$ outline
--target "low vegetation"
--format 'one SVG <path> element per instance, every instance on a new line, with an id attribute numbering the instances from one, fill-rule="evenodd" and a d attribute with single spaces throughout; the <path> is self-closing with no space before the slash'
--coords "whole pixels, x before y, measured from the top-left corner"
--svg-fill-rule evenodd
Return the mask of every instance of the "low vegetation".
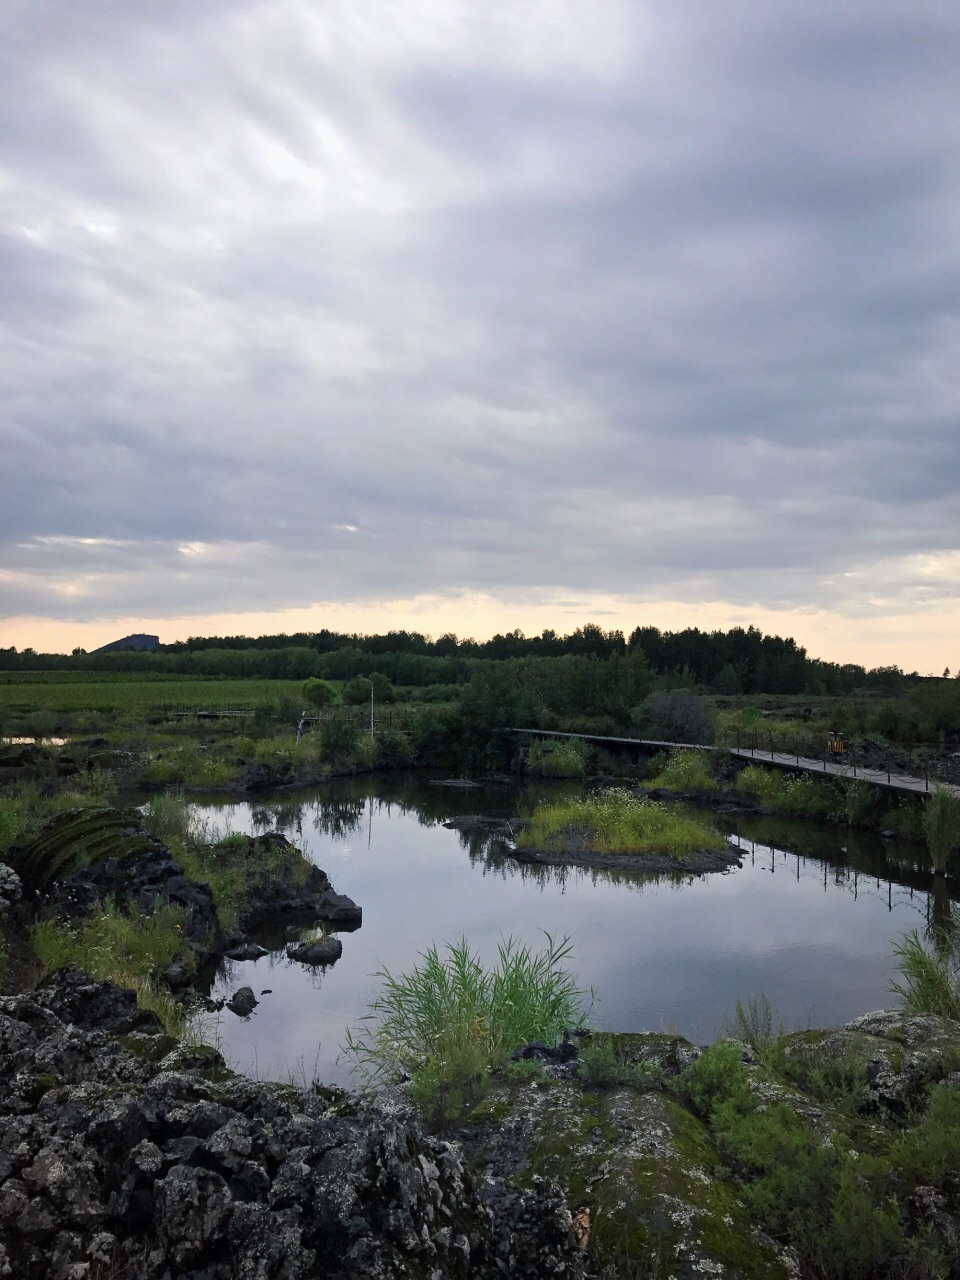
<path id="1" fill-rule="evenodd" d="M 717 784 L 711 772 L 712 760 L 709 752 L 679 749 L 672 752 L 667 757 L 660 757 L 655 763 L 659 766 L 654 776 L 646 780 L 645 785 L 651 788 L 661 788 L 682 793 L 717 789 Z"/>
<path id="2" fill-rule="evenodd" d="M 79 966 L 99 980 L 109 980 L 136 991 L 139 1005 L 158 1014 L 171 1031 L 182 1029 L 183 1012 L 159 983 L 160 975 L 176 960 L 189 961 L 192 953 L 184 935 L 189 918 L 184 910 L 171 906 L 161 907 L 150 916 L 142 916 L 134 906 L 122 911 L 111 904 L 105 904 L 103 911 L 75 923 L 51 918 L 36 923 L 32 933 L 33 948 L 47 973 L 71 965 Z"/>
<path id="3" fill-rule="evenodd" d="M 221 926 L 228 931 L 236 927 L 243 909 L 260 886 L 269 882 L 285 882 L 302 888 L 306 884 L 312 865 L 295 846 L 280 841 L 255 840 L 239 833 L 220 837 L 212 833 L 203 821 L 196 819 L 182 793 L 166 793 L 151 798 L 143 810 L 146 828 L 165 842 L 190 879 L 210 885 Z"/>
<path id="4" fill-rule="evenodd" d="M 579 851 L 606 854 L 666 854 L 680 861 L 692 853 L 724 848 L 726 842 L 720 834 L 695 819 L 675 812 L 665 805 L 635 796 L 625 789 L 610 788 L 582 798 L 571 798 L 555 803 L 543 803 L 532 812 L 517 838 L 517 846 L 548 851 L 562 851 L 573 847 Z"/>
<path id="5" fill-rule="evenodd" d="M 344 1051 L 364 1078 L 382 1083 L 408 1078 L 411 1096 L 431 1121 L 440 1124 L 452 1120 L 485 1092 L 491 1070 L 506 1059 L 512 1050 L 536 1039 L 552 1044 L 565 1030 L 581 1025 L 583 996 L 565 963 L 572 951 L 568 939 L 555 941 L 547 934 L 545 947 L 537 951 L 509 940 L 499 945 L 497 964 L 486 970 L 465 939 L 447 946 L 444 956 L 432 945 L 412 971 L 397 976 L 380 971 L 380 992 L 357 1030 L 349 1035 Z"/>
<path id="6" fill-rule="evenodd" d="M 619 1051 L 615 1038 L 599 1032 L 582 1041 L 578 1047 L 577 1075 L 581 1083 L 587 1089 L 599 1089 L 619 1087 L 630 1087 L 641 1090 L 655 1087 L 662 1082 L 662 1074 L 655 1062 L 632 1062 Z"/>
<path id="7" fill-rule="evenodd" d="M 558 740 L 536 740 L 530 746 L 527 762 L 527 770 L 532 776 L 562 778 L 583 778 L 586 774 L 590 753 L 590 747 L 581 737 Z"/>
<path id="8" fill-rule="evenodd" d="M 824 782 L 807 775 L 795 774 L 751 764 L 739 773 L 736 784 L 739 790 L 754 797 L 763 807 L 774 812 L 813 817 L 828 817 L 836 812 L 838 805 L 837 795 L 832 782 Z"/>

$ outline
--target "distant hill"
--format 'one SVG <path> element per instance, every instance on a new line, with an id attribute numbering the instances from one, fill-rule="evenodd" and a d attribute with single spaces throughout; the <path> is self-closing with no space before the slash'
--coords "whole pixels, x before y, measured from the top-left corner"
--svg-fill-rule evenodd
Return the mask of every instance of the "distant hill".
<path id="1" fill-rule="evenodd" d="M 100 647 L 92 652 L 97 654 L 121 651 L 152 652 L 159 646 L 159 637 L 154 635 L 140 634 L 133 634 Z"/>

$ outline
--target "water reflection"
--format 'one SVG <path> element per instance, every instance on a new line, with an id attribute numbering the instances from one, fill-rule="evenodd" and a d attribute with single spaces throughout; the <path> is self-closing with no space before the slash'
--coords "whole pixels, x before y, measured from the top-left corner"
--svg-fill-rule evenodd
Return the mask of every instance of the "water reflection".
<path id="1" fill-rule="evenodd" d="M 514 816 L 546 795 L 568 794 L 570 785 L 545 783 L 521 792 L 500 788 L 462 792 L 406 776 L 331 784 L 308 795 L 201 806 L 204 818 L 222 830 L 281 830 L 329 873 L 336 889 L 353 897 L 364 909 L 363 929 L 343 937 L 343 956 L 327 970 L 311 970 L 279 952 L 256 962 L 234 963 L 217 979 L 217 995 L 250 984 L 262 1002 L 246 1024 L 223 1012 L 216 1034 L 228 1061 L 279 1079 L 296 1073 L 298 1063 L 316 1064 L 325 1081 L 346 1078 L 337 1058 L 339 1045 L 376 992 L 375 971 L 409 969 L 428 945 L 467 937 L 488 961 L 505 936 L 540 946 L 544 929 L 556 937 L 571 936 L 581 987 L 600 992 L 593 1024 L 634 1031 L 675 1025 L 696 1041 L 708 1041 L 730 1016 L 736 999 L 765 992 L 789 1026 L 827 1025 L 891 1003 L 888 985 L 895 973 L 893 946 L 900 933 L 916 928 L 928 934 L 954 928 L 956 886 L 926 873 L 917 846 L 784 819 L 699 814 L 702 821 L 718 825 L 741 849 L 742 867 L 720 875 L 664 877 L 592 868 L 551 867 L 516 861 L 502 838 L 487 829 L 450 830 L 440 824 L 456 815 Z"/>

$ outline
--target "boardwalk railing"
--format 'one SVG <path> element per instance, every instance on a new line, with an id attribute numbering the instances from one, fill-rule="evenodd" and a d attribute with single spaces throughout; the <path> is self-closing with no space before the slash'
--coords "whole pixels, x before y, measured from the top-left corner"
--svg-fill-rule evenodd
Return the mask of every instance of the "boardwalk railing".
<path id="1" fill-rule="evenodd" d="M 926 767 L 920 776 L 884 769 L 872 769 L 851 760 L 848 764 L 841 755 L 831 755 L 826 745 L 803 747 L 797 742 L 791 742 L 789 749 L 777 750 L 772 734 L 768 739 L 768 748 L 759 744 L 762 735 L 721 734 L 719 740 L 713 744 L 680 742 L 530 729 L 510 729 L 516 733 L 542 737 L 579 738 L 592 743 L 652 749 L 717 751 L 725 750 L 736 756 L 776 767 L 862 781 L 896 790 L 925 793 L 938 787 L 960 796 L 960 787 L 931 775 Z"/>

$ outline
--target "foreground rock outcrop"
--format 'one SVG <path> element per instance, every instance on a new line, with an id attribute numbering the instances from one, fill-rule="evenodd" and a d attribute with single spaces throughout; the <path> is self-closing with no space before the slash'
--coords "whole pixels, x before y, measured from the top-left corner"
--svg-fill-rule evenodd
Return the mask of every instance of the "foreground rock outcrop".
<path id="1" fill-rule="evenodd" d="M 400 1093 L 375 1106 L 343 1092 L 255 1082 L 228 1071 L 215 1050 L 181 1045 L 127 991 L 73 969 L 61 972 L 39 990 L 0 999 L 0 1275 L 35 1280 L 115 1280 L 128 1276 L 183 1280 L 492 1280 L 498 1277 L 616 1280 L 619 1276 L 738 1277 L 953 1275 L 960 1271 L 960 1025 L 943 1018 L 894 1012 L 870 1013 L 834 1031 L 794 1033 L 759 1051 L 736 1041 L 702 1051 L 676 1034 L 577 1035 L 554 1047 L 531 1044 L 495 1075 L 485 1096 L 443 1138 L 425 1132 Z M 828 1269 L 794 1249 L 789 1214 L 801 1204 L 809 1223 L 853 1258 Z M 873 1248 L 871 1269 L 856 1268 L 860 1245 Z M 921 1249 L 926 1270 L 904 1270 Z M 773 1201 L 755 1191 L 777 1185 Z"/>
<path id="2" fill-rule="evenodd" d="M 552 1183 L 539 1180 L 523 1190 L 477 1181 L 456 1144 L 428 1137 L 410 1116 L 365 1109 L 344 1095 L 309 1092 L 249 1080 L 226 1072 L 215 1052 L 187 1052 L 166 1036 L 153 1016 L 139 1010 L 132 993 L 68 969 L 41 990 L 0 1000 L 0 1275 L 25 1280 L 76 1280 L 129 1275 L 171 1280 L 305 1280 L 309 1277 L 351 1278 L 583 1277 L 586 1269 L 564 1198 Z"/>

